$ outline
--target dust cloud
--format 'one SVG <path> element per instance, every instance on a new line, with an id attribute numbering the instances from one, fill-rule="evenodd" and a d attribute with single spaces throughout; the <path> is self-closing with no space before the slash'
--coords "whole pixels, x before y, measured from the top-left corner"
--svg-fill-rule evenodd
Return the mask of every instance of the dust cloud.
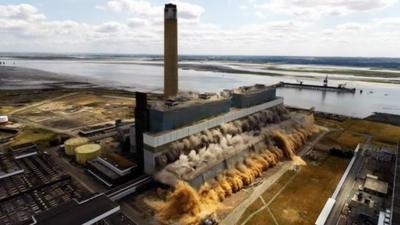
<path id="1" fill-rule="evenodd" d="M 270 111 L 264 111 L 251 116 L 246 119 L 232 122 L 172 144 L 170 148 L 180 153 L 177 159 L 163 168 L 156 178 L 160 181 L 176 187 L 164 200 L 148 201 L 148 204 L 155 210 L 157 220 L 162 224 L 197 225 L 206 217 L 214 214 L 226 198 L 250 185 L 266 171 L 286 158 L 291 160 L 296 164 L 304 166 L 305 162 L 295 154 L 318 129 L 314 125 L 314 119 L 312 115 L 306 115 L 299 117 L 293 117 L 289 120 L 280 123 L 276 126 L 266 126 L 273 121 L 281 121 L 281 118 L 272 120 L 279 113 Z M 210 169 L 221 161 L 225 160 L 243 150 L 247 150 L 242 159 L 231 165 L 209 182 L 202 185 L 196 190 L 182 180 L 186 180 L 188 174 L 195 174 L 205 168 Z"/>

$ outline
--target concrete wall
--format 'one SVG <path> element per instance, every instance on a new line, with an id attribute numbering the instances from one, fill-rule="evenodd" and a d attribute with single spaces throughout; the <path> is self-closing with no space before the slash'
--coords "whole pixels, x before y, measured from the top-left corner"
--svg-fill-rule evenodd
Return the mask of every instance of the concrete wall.
<path id="1" fill-rule="evenodd" d="M 197 104 L 185 107 L 176 107 L 170 110 L 166 110 L 164 111 L 152 109 L 149 110 L 150 132 L 158 132 L 175 129 L 194 123 L 203 119 L 225 113 L 230 110 L 230 99 L 223 99 L 225 100 L 214 101 L 202 104 Z"/>
<path id="2" fill-rule="evenodd" d="M 241 108 L 245 108 L 260 104 L 266 102 L 270 101 L 276 98 L 276 89 L 274 88 L 266 88 L 266 89 L 251 93 L 233 94 L 232 101 L 232 106 L 234 107 Z"/>
<path id="3" fill-rule="evenodd" d="M 228 113 L 192 126 L 187 127 L 154 136 L 148 133 L 144 134 L 144 141 L 145 145 L 144 152 L 145 168 L 145 173 L 150 174 L 154 173 L 156 168 L 156 157 L 168 151 L 168 148 L 162 148 L 162 146 L 175 141 L 203 131 L 223 124 L 238 119 L 248 116 L 255 113 L 284 103 L 282 98 L 279 98 L 272 101 L 263 104 L 248 108 L 238 110 L 234 110 Z M 248 150 L 244 150 L 236 155 L 231 157 L 227 160 L 224 160 L 224 168 L 232 168 L 237 161 L 243 159 L 244 155 L 248 153 Z M 216 168 L 214 172 L 212 168 L 210 173 L 216 174 L 220 171 Z M 207 179 L 208 174 L 203 178 L 195 178 L 193 182 L 196 183 L 196 179 Z M 192 186 L 196 187 L 195 185 Z"/>
<path id="4" fill-rule="evenodd" d="M 145 133 L 143 138 L 144 144 L 150 147 L 155 149 L 158 147 L 189 136 L 209 129 L 223 124 L 229 122 L 242 118 L 263 110 L 283 104 L 283 98 L 276 98 L 275 100 L 251 107 L 242 109 L 234 109 L 229 112 L 219 116 L 214 117 L 202 122 L 189 126 L 165 132 L 159 134 Z M 150 151 L 156 151 L 158 150 L 153 150 L 147 149 Z"/>

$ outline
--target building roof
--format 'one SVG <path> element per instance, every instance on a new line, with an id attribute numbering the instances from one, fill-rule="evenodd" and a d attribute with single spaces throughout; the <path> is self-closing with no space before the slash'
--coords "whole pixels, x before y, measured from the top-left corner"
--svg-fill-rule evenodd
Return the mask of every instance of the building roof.
<path id="1" fill-rule="evenodd" d="M 380 180 L 369 177 L 367 177 L 364 184 L 364 188 L 370 190 L 380 193 L 385 194 L 389 193 L 388 192 L 388 183 Z"/>
<path id="2" fill-rule="evenodd" d="M 6 116 L 0 116 L 0 123 L 4 123 L 8 122 L 8 117 Z"/>
<path id="3" fill-rule="evenodd" d="M 34 224 L 41 225 L 89 225 L 99 221 L 119 211 L 120 207 L 104 195 L 101 195 L 82 202 L 72 201 L 66 203 L 58 206 L 50 210 L 40 214 L 34 217 Z"/>

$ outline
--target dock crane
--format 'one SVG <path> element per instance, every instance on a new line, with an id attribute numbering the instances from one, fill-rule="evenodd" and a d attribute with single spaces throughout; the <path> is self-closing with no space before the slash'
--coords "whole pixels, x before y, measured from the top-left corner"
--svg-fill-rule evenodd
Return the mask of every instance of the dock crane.
<path id="1" fill-rule="evenodd" d="M 326 87 L 328 86 L 328 76 L 327 74 L 323 82 L 323 86 Z"/>

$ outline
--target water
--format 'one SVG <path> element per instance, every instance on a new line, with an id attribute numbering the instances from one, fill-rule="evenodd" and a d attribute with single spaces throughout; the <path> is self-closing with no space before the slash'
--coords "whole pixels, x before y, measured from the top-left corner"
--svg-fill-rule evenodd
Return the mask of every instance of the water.
<path id="1" fill-rule="evenodd" d="M 344 93 L 328 92 L 313 90 L 301 90 L 289 88 L 283 88 L 278 90 L 277 95 L 284 97 L 285 104 L 303 108 L 309 108 L 314 107 L 319 111 L 329 112 L 357 117 L 364 117 L 369 115 L 374 112 L 383 112 L 395 114 L 400 114 L 400 101 L 397 100 L 400 96 L 400 86 L 395 84 L 375 83 L 360 81 L 352 81 L 332 80 L 329 84 L 334 86 L 346 82 L 348 87 L 352 87 L 363 90 L 362 95 L 358 92 L 354 94 Z M 105 63 L 89 61 L 69 60 L 39 60 L 13 59 L 17 66 L 39 69 L 52 72 L 83 76 L 89 78 L 94 78 L 105 82 L 109 85 L 122 87 L 131 90 L 154 91 L 161 91 L 163 86 L 163 69 L 161 66 L 112 63 Z M 269 85 L 282 81 L 291 82 L 296 82 L 296 78 L 292 76 L 264 76 L 244 74 L 236 74 L 206 71 L 184 70 L 179 70 L 179 86 L 181 90 L 190 90 L 202 92 L 213 92 L 245 85 L 252 85 L 256 83 L 261 83 Z M 322 84 L 322 78 L 308 78 L 302 79 L 305 83 Z"/>

